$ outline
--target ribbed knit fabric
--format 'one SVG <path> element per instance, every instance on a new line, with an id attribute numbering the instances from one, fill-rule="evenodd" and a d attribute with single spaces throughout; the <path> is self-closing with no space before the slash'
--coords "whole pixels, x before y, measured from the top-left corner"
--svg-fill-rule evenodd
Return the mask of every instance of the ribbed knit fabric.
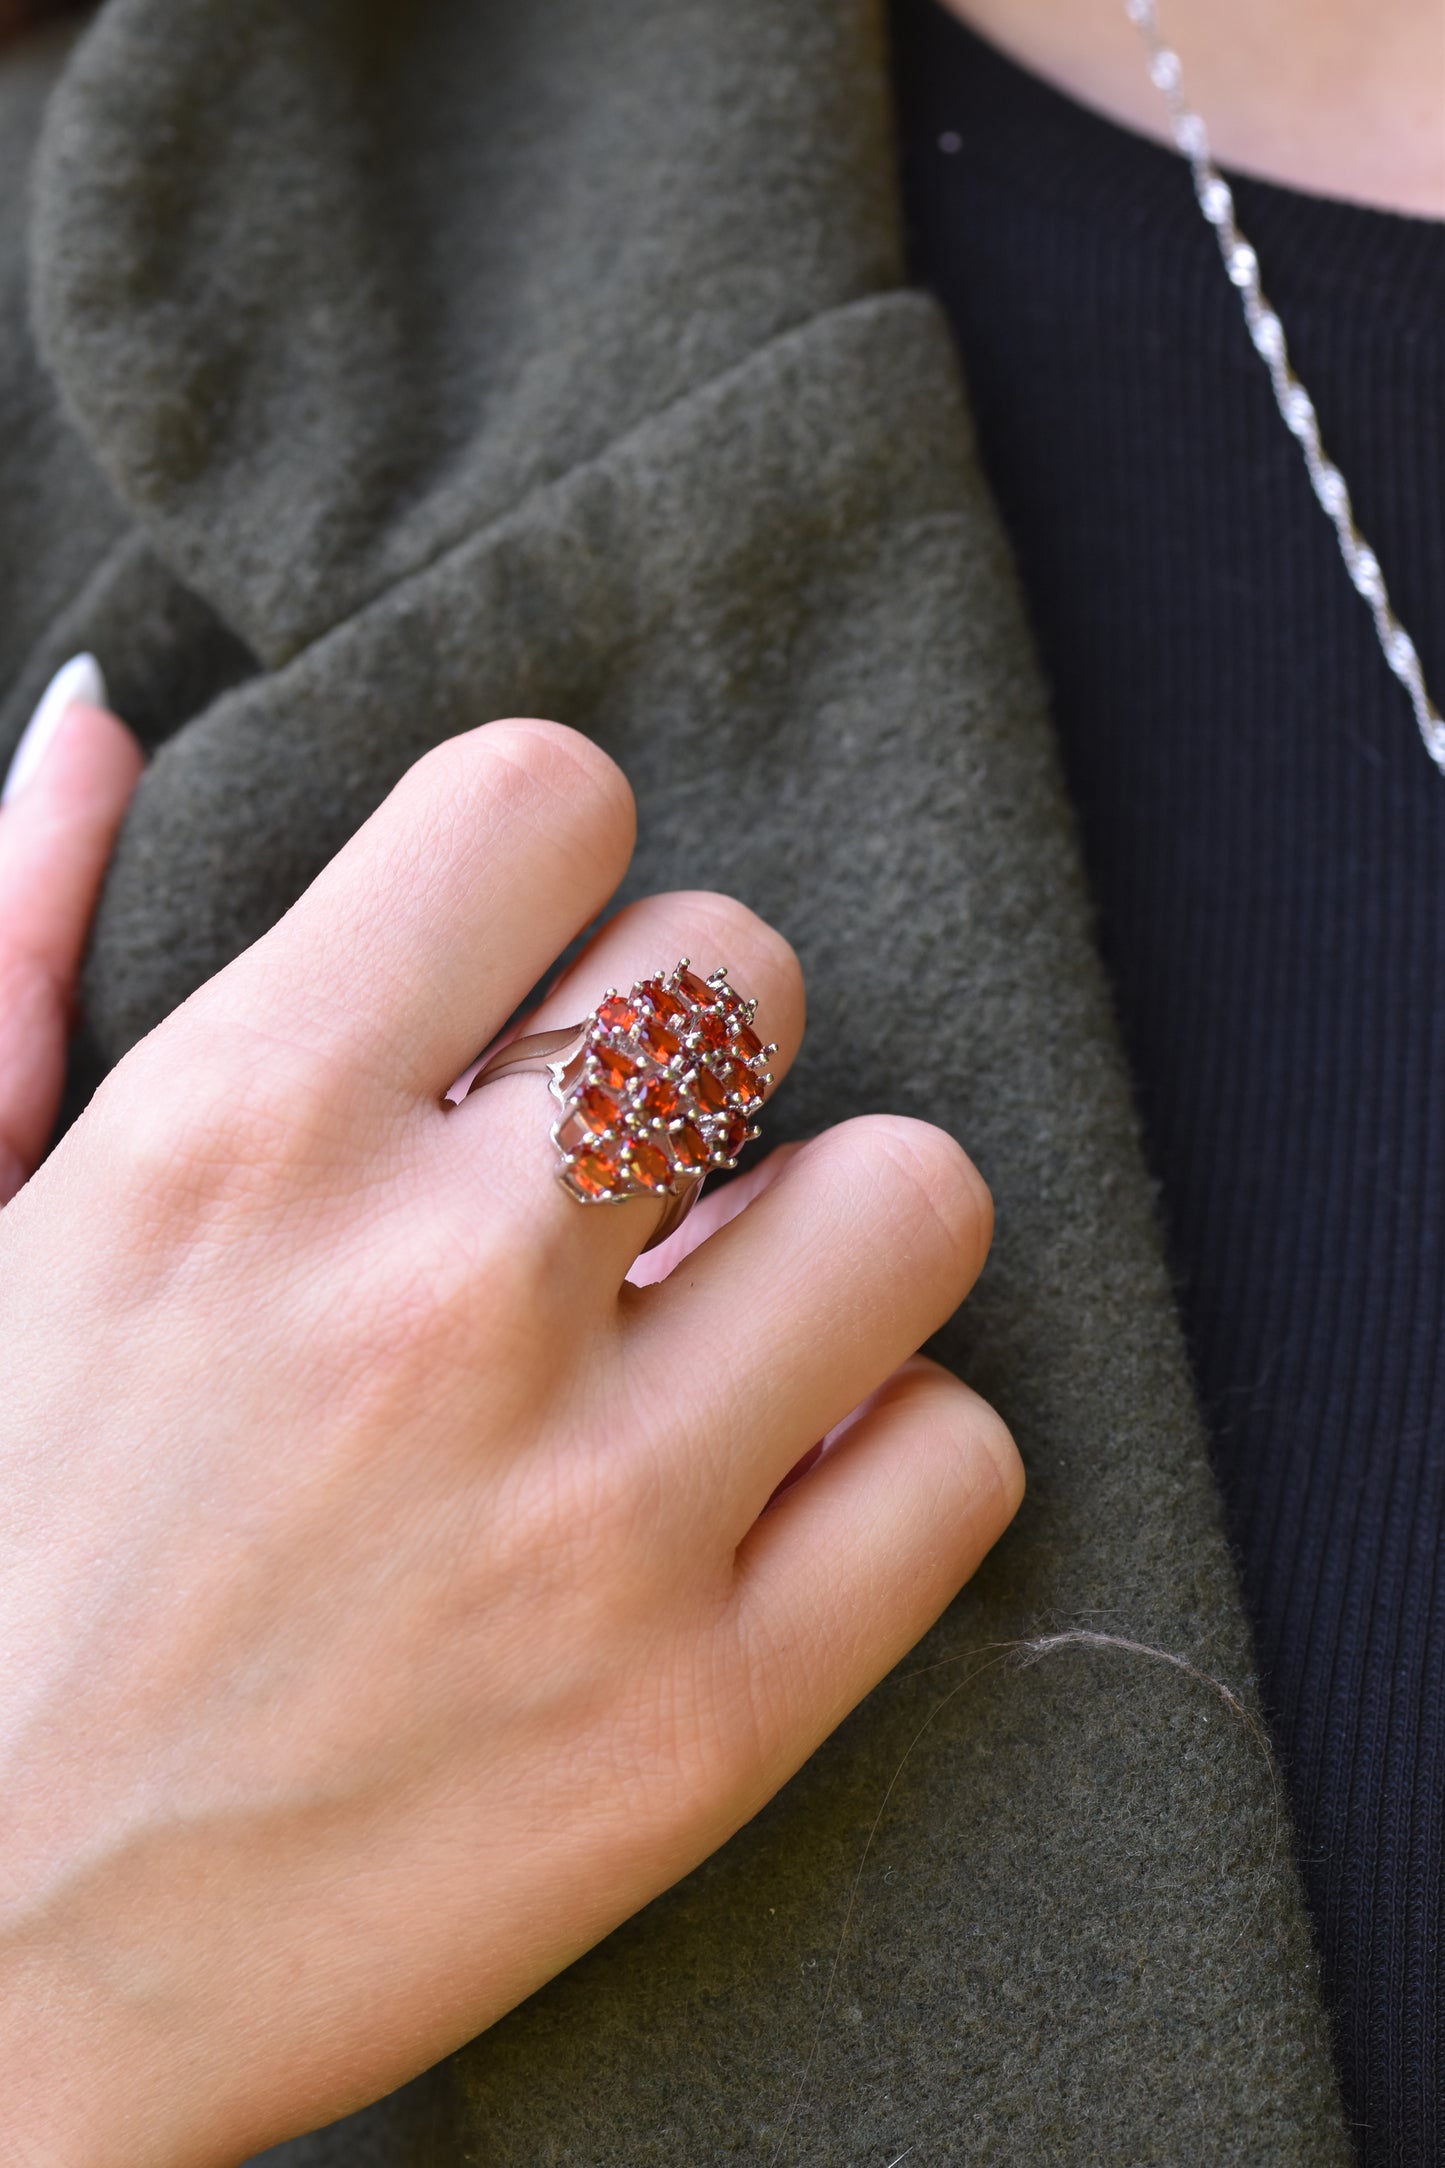
<path id="1" fill-rule="evenodd" d="M 1445 1796 L 1445 781 L 1429 764 L 1278 413 L 1180 159 L 1044 86 L 925 0 L 898 0 L 894 34 L 915 273 L 943 297 L 959 339 L 990 473 L 1019 554 L 1086 838 L 1098 907 L 1295 1814 L 1360 2157 L 1371 2165 L 1445 2161 L 1445 2061 L 1442 2057 L 1442 1836 Z M 1445 689 L 1445 227 L 1241 180 L 1237 206 L 1300 369 L 1438 699 Z"/>

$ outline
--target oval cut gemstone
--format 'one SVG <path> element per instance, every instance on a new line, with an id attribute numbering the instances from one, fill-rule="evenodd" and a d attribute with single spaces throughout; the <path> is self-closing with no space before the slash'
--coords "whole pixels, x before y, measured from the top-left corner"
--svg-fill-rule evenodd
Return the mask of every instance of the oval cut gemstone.
<path id="1" fill-rule="evenodd" d="M 609 1195 L 618 1187 L 623 1175 L 619 1159 L 606 1147 L 595 1147 L 580 1154 L 571 1162 L 568 1172 L 571 1181 L 587 1196 L 600 1197 Z"/>
<path id="2" fill-rule="evenodd" d="M 732 1115 L 718 1127 L 717 1142 L 729 1159 L 736 1159 L 749 1139 L 748 1123 L 741 1115 Z"/>
<path id="3" fill-rule="evenodd" d="M 617 1127 L 620 1117 L 618 1104 L 609 1094 L 598 1086 L 594 1085 L 585 1088 L 578 1096 L 573 1112 L 587 1130 L 596 1133 Z"/>
<path id="4" fill-rule="evenodd" d="M 636 1102 L 644 1116 L 650 1121 L 668 1122 L 675 1118 L 681 1108 L 680 1093 L 669 1078 L 658 1076 L 649 1080 Z"/>
<path id="5" fill-rule="evenodd" d="M 631 1030 L 638 1020 L 639 1011 L 637 1005 L 628 997 L 614 994 L 601 1004 L 596 1012 L 598 1022 L 610 1031 L 625 1032 Z"/>
<path id="6" fill-rule="evenodd" d="M 716 998 L 715 990 L 688 968 L 679 974 L 677 984 L 690 1001 L 702 1007 L 712 1007 Z"/>
<path id="7" fill-rule="evenodd" d="M 666 1024 L 674 1026 L 686 1019 L 688 1012 L 686 1004 L 673 989 L 669 988 L 663 981 L 655 979 L 643 982 L 640 990 L 649 1003 L 653 1011 Z"/>
<path id="8" fill-rule="evenodd" d="M 736 1028 L 733 1040 L 733 1049 L 739 1058 L 745 1060 L 755 1060 L 761 1056 L 764 1043 L 750 1026 L 743 1024 Z"/>
<path id="9" fill-rule="evenodd" d="M 697 1127 L 688 1121 L 671 1136 L 671 1146 L 677 1166 L 686 1172 L 702 1172 L 709 1166 L 711 1159 L 709 1148 Z"/>
<path id="10" fill-rule="evenodd" d="M 750 1107 L 760 1102 L 764 1094 L 764 1088 L 753 1072 L 740 1062 L 732 1061 L 723 1064 L 718 1073 L 721 1082 L 731 1097 L 744 1107 Z"/>
<path id="11" fill-rule="evenodd" d="M 681 1041 L 658 1017 L 644 1019 L 638 1026 L 636 1035 L 641 1044 L 658 1060 L 665 1062 L 670 1060 L 681 1051 Z"/>
<path id="12" fill-rule="evenodd" d="M 710 1009 L 702 1012 L 694 1020 L 693 1031 L 702 1048 L 710 1054 L 719 1054 L 728 1045 L 728 1029 L 725 1021 L 716 1010 Z"/>
<path id="13" fill-rule="evenodd" d="M 603 1082 L 617 1090 L 638 1074 L 638 1063 L 617 1048 L 604 1045 L 598 1045 L 593 1048 L 599 1074 Z"/>
<path id="14" fill-rule="evenodd" d="M 634 1145 L 627 1163 L 627 1171 L 633 1179 L 650 1191 L 666 1190 L 670 1182 L 672 1170 L 665 1154 L 653 1144 L 642 1142 Z"/>
<path id="15" fill-rule="evenodd" d="M 699 1069 L 691 1085 L 692 1094 L 700 1107 L 707 1113 L 716 1114 L 724 1112 L 727 1107 L 727 1096 L 722 1085 L 710 1070 Z"/>

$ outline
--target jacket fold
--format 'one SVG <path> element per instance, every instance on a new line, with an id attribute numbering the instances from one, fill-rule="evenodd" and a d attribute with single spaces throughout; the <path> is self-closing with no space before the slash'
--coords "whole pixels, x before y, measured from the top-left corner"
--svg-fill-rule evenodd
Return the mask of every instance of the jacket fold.
<path id="1" fill-rule="evenodd" d="M 382 2140 L 397 2163 L 588 2168 L 883 2168 L 887 2162 L 1338 2163 L 1349 2159 L 1284 1804 L 1252 1693 L 1250 1643 L 1219 1515 L 1031 640 L 940 313 L 901 285 L 880 13 L 853 0 L 555 0 L 232 8 L 223 0 L 110 0 L 60 75 L 38 161 L 31 227 L 39 350 L 59 413 L 125 519 L 117 541 L 10 665 L 7 719 L 57 645 L 84 639 L 153 712 L 159 742 L 105 894 L 87 975 L 89 1035 L 102 1068 L 274 920 L 426 745 L 503 712 L 549 713 L 589 732 L 625 766 L 640 799 L 640 848 L 623 894 L 706 885 L 739 894 L 795 942 L 809 979 L 809 1038 L 769 1122 L 774 1140 L 884 1106 L 944 1123 L 966 1144 L 995 1190 L 998 1238 L 983 1282 L 934 1348 L 1001 1408 L 1021 1443 L 1031 1488 L 1017 1524 L 946 1617 L 764 1812 L 708 1863 L 429 2078 L 415 2119 L 381 2111 L 293 2156 L 350 2163 Z"/>

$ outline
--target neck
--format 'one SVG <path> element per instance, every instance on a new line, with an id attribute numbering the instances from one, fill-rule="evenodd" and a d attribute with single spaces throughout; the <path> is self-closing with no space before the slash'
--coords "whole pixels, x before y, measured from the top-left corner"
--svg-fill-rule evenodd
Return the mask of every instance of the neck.
<path id="1" fill-rule="evenodd" d="M 1433 0 L 1227 0 L 1158 0 L 1162 33 L 1181 55 L 1187 99 L 1203 115 L 1221 165 L 1291 186 L 1419 216 L 1445 218 L 1445 11 Z M 1162 141 L 1169 139 L 1165 104 L 1145 73 L 1143 46 L 1118 0 L 945 0 L 955 12 L 1012 57 L 1108 117 Z"/>

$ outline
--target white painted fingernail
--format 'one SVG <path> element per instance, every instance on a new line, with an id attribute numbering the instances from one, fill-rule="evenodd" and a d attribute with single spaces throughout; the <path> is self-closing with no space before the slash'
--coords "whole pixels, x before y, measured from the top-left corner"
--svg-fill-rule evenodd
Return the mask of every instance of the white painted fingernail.
<path id="1" fill-rule="evenodd" d="M 0 805 L 13 799 L 35 775 L 69 708 L 77 702 L 103 706 L 108 704 L 108 692 L 100 667 L 93 654 L 81 653 L 64 664 L 47 687 L 17 745 L 0 794 Z"/>

